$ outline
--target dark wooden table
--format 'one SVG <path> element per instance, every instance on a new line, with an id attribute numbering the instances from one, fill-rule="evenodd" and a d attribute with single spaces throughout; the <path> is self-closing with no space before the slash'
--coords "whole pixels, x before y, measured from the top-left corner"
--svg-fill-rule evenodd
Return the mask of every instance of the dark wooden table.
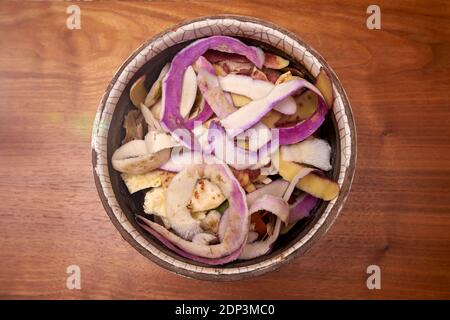
<path id="1" fill-rule="evenodd" d="M 381 30 L 367 30 L 366 23 L 368 2 L 342 1 L 254 1 L 248 2 L 226 1 L 182 1 L 129 2 L 75 2 L 81 9 L 81 30 L 68 30 L 66 8 L 74 2 L 0 2 L 0 298 L 143 298 L 148 299 L 225 298 L 450 298 L 450 11 L 447 1 L 376 1 L 381 9 Z M 357 171 L 352 191 L 341 214 L 327 235 L 304 256 L 277 271 L 254 279 L 228 283 L 211 283 L 186 279 L 165 271 L 144 258 L 122 239 L 103 210 L 94 185 L 90 160 L 90 132 L 97 105 L 105 88 L 122 61 L 144 41 L 165 28 L 191 18 L 220 13 L 251 15 L 274 22 L 295 32 L 323 55 L 338 74 L 349 96 L 356 119 L 358 138 Z M 74 264 L 81 267 L 81 290 L 66 289 L 66 267 Z M 368 290 L 366 267 L 373 264 L 381 266 L 381 290 Z"/>

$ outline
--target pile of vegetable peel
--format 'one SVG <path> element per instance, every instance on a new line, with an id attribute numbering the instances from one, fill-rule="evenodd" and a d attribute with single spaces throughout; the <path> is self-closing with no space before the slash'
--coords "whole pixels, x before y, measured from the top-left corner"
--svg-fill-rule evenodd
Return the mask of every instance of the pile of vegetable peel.
<path id="1" fill-rule="evenodd" d="M 128 112 L 123 121 L 125 136 L 120 147 L 114 151 L 111 160 L 113 168 L 119 172 L 130 194 L 144 193 L 142 212 L 136 216 L 136 221 L 143 229 L 180 256 L 202 264 L 221 265 L 237 260 L 247 260 L 271 253 L 281 235 L 289 232 L 297 222 L 310 216 L 321 201 L 329 201 L 339 196 L 339 185 L 327 177 L 326 172 L 332 169 L 332 149 L 327 141 L 318 137 L 318 132 L 326 117 L 333 101 L 331 81 L 325 71 L 321 70 L 315 85 L 302 77 L 303 72 L 292 67 L 288 59 L 247 44 L 229 36 L 213 36 L 195 41 L 176 54 L 170 63 L 164 65 L 148 91 L 144 84 L 147 75 L 143 75 L 132 84 L 129 94 L 134 109 Z"/>

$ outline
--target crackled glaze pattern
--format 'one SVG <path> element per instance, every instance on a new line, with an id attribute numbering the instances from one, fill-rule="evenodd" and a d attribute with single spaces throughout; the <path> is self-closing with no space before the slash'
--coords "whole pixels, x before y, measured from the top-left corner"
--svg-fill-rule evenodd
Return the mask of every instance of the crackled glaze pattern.
<path id="1" fill-rule="evenodd" d="M 207 19 L 187 24 L 162 35 L 144 48 L 126 65 L 121 73 L 113 83 L 111 90 L 100 105 L 96 116 L 92 138 L 92 147 L 97 155 L 97 160 L 95 170 L 99 178 L 102 190 L 115 216 L 126 231 L 144 248 L 160 259 L 179 268 L 197 273 L 210 274 L 238 274 L 265 269 L 294 253 L 298 249 L 310 240 L 327 218 L 336 200 L 330 201 L 319 221 L 300 241 L 277 256 L 259 263 L 244 267 L 227 268 L 213 267 L 202 267 L 180 261 L 173 258 L 160 251 L 144 238 L 139 233 L 130 223 L 120 208 L 114 195 L 109 177 L 106 147 L 109 127 L 115 107 L 127 83 L 144 63 L 166 48 L 178 43 L 206 36 L 219 35 L 241 36 L 262 41 L 284 51 L 300 62 L 316 77 L 321 69 L 321 62 L 306 48 L 289 36 L 275 29 L 250 21 L 243 21 L 232 18 L 221 18 L 219 19 Z M 351 156 L 351 131 L 343 100 L 337 87 L 333 85 L 334 102 L 333 109 L 339 129 L 341 148 L 341 165 L 338 182 L 342 187 Z"/>

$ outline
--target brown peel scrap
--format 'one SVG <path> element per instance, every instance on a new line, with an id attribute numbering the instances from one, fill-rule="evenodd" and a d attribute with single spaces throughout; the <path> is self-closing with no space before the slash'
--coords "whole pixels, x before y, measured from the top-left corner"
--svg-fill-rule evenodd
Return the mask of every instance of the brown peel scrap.
<path id="1" fill-rule="evenodd" d="M 245 75 L 249 76 L 252 72 L 253 68 L 253 64 L 249 62 L 238 62 L 229 60 L 225 60 L 217 63 L 223 70 L 226 74 L 232 73 L 237 74 Z"/>
<path id="2" fill-rule="evenodd" d="M 147 126 L 144 118 L 140 110 L 134 109 L 127 113 L 127 114 L 124 118 L 123 127 L 126 133 L 124 139 L 122 140 L 122 144 L 126 143 L 133 140 L 142 140 L 147 132 Z"/>
<path id="3" fill-rule="evenodd" d="M 246 57 L 238 54 L 223 52 L 215 50 L 207 50 L 203 56 L 210 62 L 212 63 L 216 63 L 227 60 L 230 61 L 245 63 L 248 63 L 249 61 Z"/>
<path id="4" fill-rule="evenodd" d="M 239 170 L 232 168 L 231 169 L 231 170 L 236 178 L 240 184 L 245 190 L 247 193 L 255 191 L 256 189 L 253 183 L 259 176 L 260 174 L 260 169 L 247 169 Z"/>
<path id="5" fill-rule="evenodd" d="M 250 75 L 253 79 L 258 80 L 269 81 L 265 73 L 260 70 L 255 66 L 252 71 L 251 75 Z"/>
<path id="6" fill-rule="evenodd" d="M 282 69 L 288 66 L 289 64 L 289 60 L 283 58 L 277 55 L 271 53 L 267 53 L 266 51 L 265 56 L 264 65 L 265 67 L 278 70 L 278 69 Z"/>
<path id="7" fill-rule="evenodd" d="M 134 82 L 130 89 L 129 93 L 130 99 L 135 107 L 139 108 L 141 102 L 144 102 L 147 92 L 144 83 L 146 79 L 145 75 L 143 75 Z"/>
<path id="8" fill-rule="evenodd" d="M 267 232 L 267 227 L 262 218 L 260 212 L 257 212 L 251 215 L 251 223 L 254 224 L 254 231 L 258 233 L 259 237 L 263 237 Z"/>
<path id="9" fill-rule="evenodd" d="M 282 73 L 278 70 L 276 70 L 268 68 L 263 67 L 262 71 L 263 71 L 267 78 L 270 82 L 275 83 L 280 76 L 281 74 Z"/>

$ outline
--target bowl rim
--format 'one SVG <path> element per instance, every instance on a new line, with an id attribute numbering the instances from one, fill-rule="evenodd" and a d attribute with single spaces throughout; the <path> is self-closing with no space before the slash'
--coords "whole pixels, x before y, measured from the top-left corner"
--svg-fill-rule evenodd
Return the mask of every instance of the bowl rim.
<path id="1" fill-rule="evenodd" d="M 278 269 L 300 255 L 305 254 L 331 227 L 339 214 L 349 194 L 355 173 L 356 165 L 357 142 L 355 122 L 351 106 L 346 93 L 339 79 L 334 71 L 319 53 L 294 33 L 271 22 L 248 16 L 227 14 L 204 16 L 187 20 L 167 28 L 146 41 L 134 51 L 122 64 L 115 73 L 108 85 L 99 104 L 92 133 L 92 160 L 94 180 L 102 204 L 110 219 L 123 238 L 128 243 L 144 256 L 165 269 L 182 276 L 203 280 L 225 281 L 242 279 L 257 276 Z M 344 107 L 350 133 L 350 156 L 338 198 L 332 200 L 331 209 L 323 222 L 303 244 L 292 252 L 284 256 L 283 254 L 288 248 L 283 250 L 275 263 L 253 270 L 229 274 L 221 273 L 221 266 L 212 266 L 218 273 L 206 273 L 182 269 L 156 256 L 139 243 L 135 239 L 123 226 L 118 220 L 109 204 L 96 169 L 98 156 L 95 145 L 100 118 L 108 98 L 115 83 L 124 70 L 137 55 L 155 41 L 172 31 L 188 25 L 203 21 L 208 20 L 230 19 L 242 22 L 251 22 L 280 32 L 288 36 L 301 45 L 327 70 L 333 84 L 333 89 L 338 91 Z M 106 148 L 100 152 L 107 152 Z M 311 228 L 315 228 L 318 222 Z M 201 35 L 196 39 L 204 37 Z"/>

